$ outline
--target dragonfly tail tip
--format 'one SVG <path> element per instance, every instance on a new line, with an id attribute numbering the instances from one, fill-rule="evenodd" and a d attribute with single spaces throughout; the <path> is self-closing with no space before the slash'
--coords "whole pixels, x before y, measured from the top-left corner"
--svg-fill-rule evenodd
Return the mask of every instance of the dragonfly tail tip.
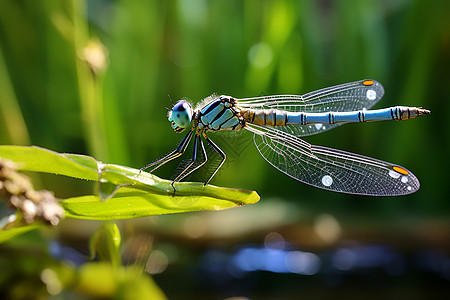
<path id="1" fill-rule="evenodd" d="M 421 108 L 419 108 L 418 113 L 419 111 L 419 115 L 426 115 L 431 114 L 431 111 L 427 109 Z"/>

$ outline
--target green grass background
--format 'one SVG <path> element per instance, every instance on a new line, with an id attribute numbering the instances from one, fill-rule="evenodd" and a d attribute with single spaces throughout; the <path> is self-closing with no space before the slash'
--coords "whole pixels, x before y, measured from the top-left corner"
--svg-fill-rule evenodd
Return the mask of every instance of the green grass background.
<path id="1" fill-rule="evenodd" d="M 445 0 L 344 1 L 255 1 L 186 0 L 182 1 L 103 1 L 24 1 L 0 0 L 0 144 L 36 145 L 60 152 L 88 154 L 101 161 L 139 168 L 174 149 L 182 137 L 171 129 L 166 114 L 176 100 L 186 97 L 195 103 L 213 93 L 244 97 L 284 93 L 299 94 L 336 84 L 367 78 L 377 79 L 385 86 L 385 96 L 375 108 L 399 105 L 424 107 L 432 111 L 431 115 L 408 121 L 345 125 L 323 134 L 307 138 L 308 142 L 358 153 L 402 165 L 414 172 L 421 181 L 421 189 L 413 195 L 394 198 L 374 198 L 331 193 L 301 184 L 276 171 L 260 157 L 249 134 L 238 135 L 239 148 L 218 133 L 210 136 L 229 153 L 229 161 L 212 183 L 216 185 L 255 190 L 261 195 L 261 202 L 276 198 L 316 213 L 328 213 L 342 220 L 355 220 L 356 226 L 371 223 L 398 226 L 404 220 L 416 220 L 417 224 L 441 222 L 437 229 L 441 235 L 440 245 L 448 245 L 450 203 L 448 199 L 450 138 L 449 124 L 450 2 Z M 86 49 L 97 49 L 106 56 L 104 63 L 95 68 L 86 61 Z M 57 181 L 62 196 L 76 193 L 79 186 Z M 175 164 L 156 173 L 162 177 L 170 178 Z M 436 234 L 423 229 L 426 236 Z"/>
<path id="2" fill-rule="evenodd" d="M 321 191 L 298 183 L 272 169 L 259 155 L 252 144 L 245 144 L 236 158 L 216 177 L 215 184 L 258 190 L 263 195 L 276 195 L 290 200 L 347 210 L 345 199 L 361 202 L 386 214 L 391 206 L 401 205 L 412 213 L 443 214 L 450 206 L 446 200 L 448 137 L 448 70 L 450 39 L 449 3 L 444 1 L 136 1 L 0 1 L 0 143 L 22 145 L 34 144 L 57 151 L 88 154 L 106 162 L 140 167 L 173 149 L 182 137 L 172 131 L 166 118 L 167 111 L 178 98 L 187 97 L 195 103 L 212 93 L 221 93 L 241 97 L 286 93 L 303 93 L 331 85 L 366 78 L 378 79 L 385 87 L 386 95 L 376 107 L 399 105 L 422 106 L 431 110 L 433 115 L 410 121 L 347 125 L 321 135 L 307 138 L 309 142 L 352 151 L 403 165 L 416 173 L 422 184 L 421 190 L 413 196 L 396 199 L 363 199 Z M 102 49 L 106 57 L 104 65 L 94 74 L 84 59 L 86 47 Z M 170 178 L 172 170 L 162 170 L 159 175 Z M 220 136 L 221 147 L 228 139 Z M 240 140 L 251 139 L 251 135 L 243 135 Z"/>

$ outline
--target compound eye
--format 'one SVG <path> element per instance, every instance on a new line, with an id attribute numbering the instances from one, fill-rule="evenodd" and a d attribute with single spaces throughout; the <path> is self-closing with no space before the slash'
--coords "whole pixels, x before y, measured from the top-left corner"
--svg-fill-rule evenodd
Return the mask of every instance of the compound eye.
<path id="1" fill-rule="evenodd" d="M 184 100 L 179 100 L 174 106 L 171 113 L 169 120 L 172 121 L 178 126 L 182 128 L 186 128 L 191 122 L 193 113 L 192 108 L 188 102 Z"/>

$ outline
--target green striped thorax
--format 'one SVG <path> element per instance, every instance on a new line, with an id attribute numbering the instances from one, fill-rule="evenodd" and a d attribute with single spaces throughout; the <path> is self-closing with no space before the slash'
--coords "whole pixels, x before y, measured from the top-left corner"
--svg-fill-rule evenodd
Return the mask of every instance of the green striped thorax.
<path id="1" fill-rule="evenodd" d="M 172 128 L 178 133 L 182 132 L 185 129 L 189 126 L 192 121 L 193 115 L 193 110 L 191 106 L 187 101 L 183 100 L 179 100 L 173 107 L 171 111 L 169 111 L 168 115 L 168 119 L 171 123 Z"/>

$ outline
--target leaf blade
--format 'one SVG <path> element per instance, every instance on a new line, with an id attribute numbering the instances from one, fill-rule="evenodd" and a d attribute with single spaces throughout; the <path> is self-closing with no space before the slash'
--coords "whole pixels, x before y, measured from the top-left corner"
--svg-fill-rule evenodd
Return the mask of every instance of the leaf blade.
<path id="1" fill-rule="evenodd" d="M 2 146 L 0 148 L 0 157 L 14 161 L 17 165 L 17 169 L 27 171 L 43 172 L 89 180 L 98 180 L 98 171 L 92 168 L 94 167 L 93 161 L 97 166 L 97 162 L 92 158 L 85 156 L 84 162 L 81 158 L 83 156 L 67 155 L 61 154 L 47 149 L 35 146 Z M 79 160 L 71 159 L 75 157 L 79 157 Z M 91 164 L 86 163 L 91 159 Z"/>
<path id="2" fill-rule="evenodd" d="M 65 210 L 67 218 L 106 220 L 125 219 L 167 214 L 209 210 L 219 210 L 226 209 L 243 205 L 256 203 L 259 199 L 259 195 L 253 191 L 240 190 L 221 188 L 210 186 L 204 187 L 205 191 L 196 195 L 190 195 L 182 194 L 173 196 L 169 194 L 164 195 L 160 194 L 152 193 L 127 187 L 118 191 L 116 195 L 107 201 L 101 201 L 99 197 L 93 195 L 69 198 L 61 201 L 61 205 Z M 197 183 L 186 183 L 186 185 L 195 185 L 191 188 L 197 189 Z M 219 200 L 216 196 L 220 189 L 223 193 Z"/>

